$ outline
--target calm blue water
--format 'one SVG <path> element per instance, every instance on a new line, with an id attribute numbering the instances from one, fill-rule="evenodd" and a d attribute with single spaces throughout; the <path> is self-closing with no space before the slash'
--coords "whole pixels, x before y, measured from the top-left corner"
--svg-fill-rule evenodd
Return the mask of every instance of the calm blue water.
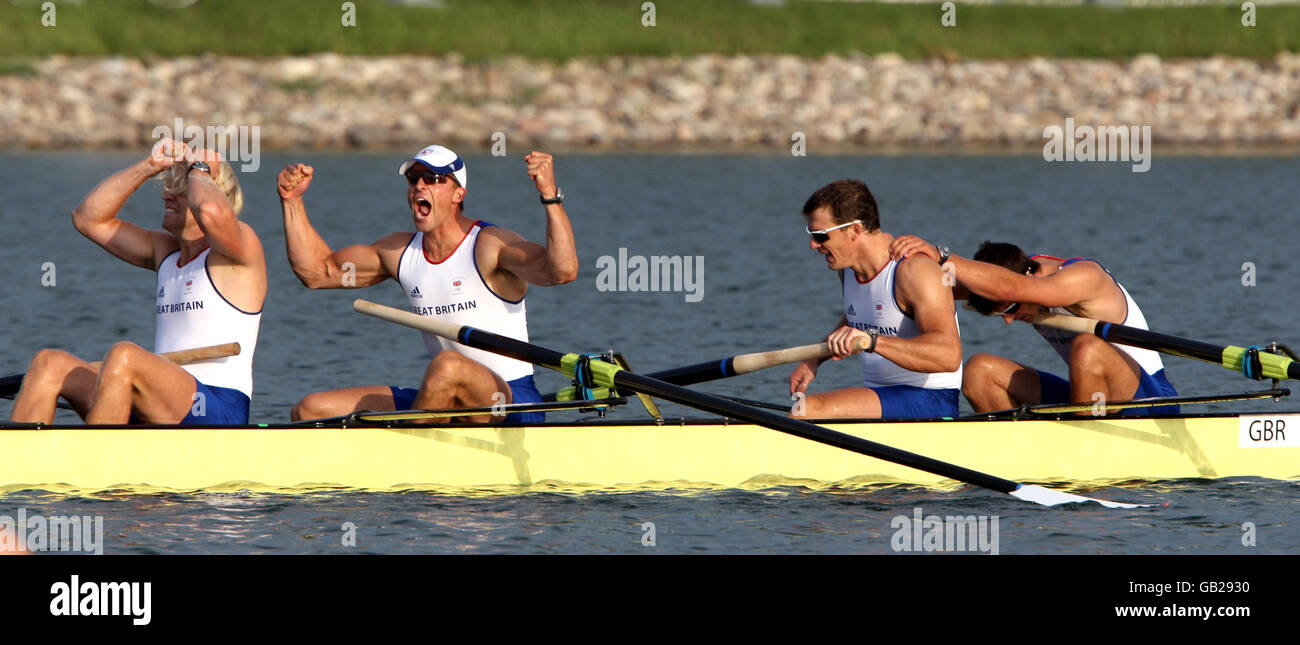
<path id="1" fill-rule="evenodd" d="M 1300 159 L 1293 157 L 1159 157 L 1148 174 L 1132 174 L 1124 164 L 1049 164 L 1034 156 L 878 156 L 808 157 L 717 155 L 559 155 L 556 168 L 578 239 L 582 272 L 573 284 L 529 291 L 531 340 L 559 351 L 621 350 L 638 370 L 656 370 L 736 353 L 818 341 L 839 316 L 837 281 L 807 244 L 798 211 L 809 192 L 837 177 L 863 177 L 878 198 L 884 230 L 949 242 L 958 253 L 970 254 L 983 239 L 1014 241 L 1036 253 L 1098 257 L 1127 286 L 1157 331 L 1238 345 L 1280 340 L 1299 347 L 1300 275 L 1292 263 Z M 814 491 L 588 494 L 537 493 L 497 498 L 459 498 L 432 494 L 331 492 L 300 496 L 229 494 L 103 495 L 74 499 L 38 491 L 0 496 L 0 510 L 104 514 L 112 552 L 338 552 L 341 523 L 358 525 L 357 550 L 379 552 L 890 552 L 891 518 L 923 506 L 925 514 L 1000 515 L 1002 553 L 1298 552 L 1300 519 L 1294 482 L 1244 481 L 1145 483 L 1097 495 L 1172 504 L 1158 510 L 1042 509 L 975 489 L 949 493 L 906 488 Z M 314 163 L 318 175 L 306 201 L 311 219 L 332 246 L 369 241 L 409 226 L 402 180 L 393 173 L 403 154 L 267 154 L 258 173 L 245 176 L 246 220 L 260 233 L 267 251 L 272 283 L 257 353 L 254 421 L 287 421 L 289 408 L 306 392 L 367 383 L 417 383 L 425 363 L 417 335 L 350 312 L 355 296 L 404 307 L 401 291 L 391 283 L 360 291 L 308 291 L 287 266 L 274 175 L 289 160 Z M 21 372 L 36 349 L 54 346 L 93 358 L 119 338 L 151 345 L 153 276 L 114 259 L 74 231 L 67 216 L 93 184 L 136 158 L 118 153 L 25 153 L 0 156 L 0 335 L 0 373 Z M 520 159 L 470 156 L 469 214 L 541 239 L 545 223 Z M 597 259 L 627 253 L 704 257 L 703 300 L 689 303 L 682 293 L 616 293 L 596 289 Z M 1059 372 L 1059 359 L 1031 330 L 961 312 L 964 352 L 995 352 Z M 1256 385 L 1211 365 L 1173 358 L 1165 360 L 1170 380 L 1185 394 L 1241 391 Z M 777 402 L 786 400 L 788 371 L 779 369 L 708 385 L 710 391 Z M 158 222 L 158 194 L 149 186 L 128 202 L 123 217 L 148 226 Z M 824 366 L 813 389 L 847 386 L 856 379 L 856 363 Z M 1254 402 L 1204 409 L 1296 410 L 1295 403 Z M 1242 522 L 1256 524 L 1258 546 L 1241 547 Z M 567 384 L 558 374 L 537 374 L 543 392 Z M 57 286 L 40 285 L 45 262 L 57 266 Z M 645 521 L 656 524 L 656 547 L 641 546 Z M 1241 284 L 1246 261 L 1255 265 L 1255 287 Z"/>

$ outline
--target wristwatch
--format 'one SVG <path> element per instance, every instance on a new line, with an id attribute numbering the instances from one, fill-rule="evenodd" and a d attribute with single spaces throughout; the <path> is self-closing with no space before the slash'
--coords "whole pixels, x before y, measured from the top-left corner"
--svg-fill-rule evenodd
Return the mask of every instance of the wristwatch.
<path id="1" fill-rule="evenodd" d="M 209 164 L 204 161 L 200 160 L 192 163 L 188 168 L 187 173 L 197 170 L 206 174 L 210 177 L 212 176 L 212 170 Z"/>
<path id="2" fill-rule="evenodd" d="M 558 204 L 562 203 L 564 198 L 564 194 L 561 188 L 557 187 L 557 191 L 555 197 L 549 199 L 539 195 L 540 202 L 545 205 Z"/>
<path id="3" fill-rule="evenodd" d="M 946 244 L 941 244 L 936 246 L 936 248 L 939 254 L 938 264 L 942 266 L 950 257 L 951 253 L 950 247 Z"/>
<path id="4" fill-rule="evenodd" d="M 863 351 L 867 353 L 874 353 L 879 333 L 876 329 L 871 329 L 867 331 L 867 333 L 871 340 L 869 346 Z"/>

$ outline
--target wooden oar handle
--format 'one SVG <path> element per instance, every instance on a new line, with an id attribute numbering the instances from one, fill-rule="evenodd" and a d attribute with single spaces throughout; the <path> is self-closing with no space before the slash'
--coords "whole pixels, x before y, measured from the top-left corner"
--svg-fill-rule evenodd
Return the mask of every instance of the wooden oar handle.
<path id="1" fill-rule="evenodd" d="M 158 355 L 179 365 L 239 355 L 242 349 L 238 342 L 232 342 L 223 344 L 196 348 L 165 353 Z"/>
<path id="2" fill-rule="evenodd" d="M 208 346 L 158 354 L 159 356 L 179 365 L 184 365 L 201 361 L 222 358 L 238 355 L 241 351 L 241 347 L 238 341 L 219 345 Z M 90 364 L 97 369 L 102 365 L 102 361 L 95 361 Z"/>
<path id="3" fill-rule="evenodd" d="M 822 343 L 793 347 L 765 352 L 738 355 L 734 357 L 732 365 L 735 375 L 744 374 L 766 368 L 789 363 L 793 363 L 815 358 L 825 358 L 833 355 L 828 343 Z M 866 337 L 860 337 L 854 341 L 854 353 L 865 350 L 870 344 L 870 339 Z"/>

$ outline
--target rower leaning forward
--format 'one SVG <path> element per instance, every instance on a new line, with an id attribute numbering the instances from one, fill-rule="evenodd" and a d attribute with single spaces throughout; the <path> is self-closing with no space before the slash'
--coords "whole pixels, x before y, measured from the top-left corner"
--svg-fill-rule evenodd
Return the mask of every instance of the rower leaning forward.
<path id="1" fill-rule="evenodd" d="M 1015 320 L 1032 323 L 1041 314 L 1085 317 L 1148 330 L 1145 315 L 1129 293 L 1099 261 L 1087 257 L 1061 258 L 1045 255 L 1028 256 L 1018 245 L 985 241 L 971 259 L 952 254 L 946 245 L 938 247 L 912 235 L 897 239 L 890 251 L 898 258 L 925 255 L 952 266 L 956 291 L 968 291 L 970 306 L 984 315 L 1000 315 L 1008 325 Z M 1141 398 L 1177 396 L 1177 392 L 1165 376 L 1162 359 L 1156 351 L 1107 342 L 1098 337 L 1035 324 L 1036 330 L 1068 365 L 1068 380 L 988 352 L 975 354 L 966 361 L 963 392 L 977 413 L 1043 403 L 1097 404 L 1102 401 L 1124 401 Z M 1125 409 L 1121 415 L 1178 414 L 1178 405 Z"/>
<path id="2" fill-rule="evenodd" d="M 862 385 L 805 396 L 802 416 L 817 418 L 936 418 L 957 416 L 961 378 L 961 344 L 952 291 L 944 285 L 941 269 L 933 259 L 921 256 L 898 260 L 890 258 L 889 248 L 895 237 L 881 230 L 877 203 L 864 181 L 844 179 L 830 183 L 814 193 L 802 207 L 811 249 L 823 255 L 829 269 L 835 272 L 840 281 L 844 313 L 827 340 L 836 361 L 852 354 L 857 339 L 867 338 L 867 346 L 862 355 Z M 811 359 L 796 366 L 790 377 L 790 394 L 805 393 L 823 359 Z"/>
<path id="3" fill-rule="evenodd" d="M 120 259 L 157 273 L 155 352 L 166 353 L 238 341 L 240 354 L 180 366 L 125 340 L 112 346 L 99 365 L 89 363 L 61 350 L 41 350 L 32 361 L 12 411 L 13 421 L 51 423 L 60 395 L 90 424 L 121 424 L 246 425 L 253 389 L 252 364 L 267 287 L 266 265 L 261 243 L 251 227 L 238 219 L 244 199 L 233 168 L 213 151 L 191 149 L 181 142 L 165 139 L 155 145 L 147 157 L 101 182 L 72 213 L 74 226 L 80 233 Z M 117 216 L 131 195 L 155 175 L 161 180 L 164 211 L 160 230 L 146 229 Z"/>
<path id="4" fill-rule="evenodd" d="M 415 313 L 528 341 L 525 298 L 529 284 L 547 286 L 569 283 L 577 277 L 578 261 L 571 225 L 562 203 L 563 195 L 555 183 L 553 156 L 535 151 L 525 157 L 527 173 L 539 192 L 547 220 L 546 246 L 526 240 L 516 232 L 466 217 L 467 171 L 463 158 L 445 147 L 432 144 L 401 165 L 398 171 L 408 183 L 405 190 L 415 232 L 394 232 L 369 245 L 352 245 L 333 252 L 307 219 L 303 196 L 314 176 L 313 167 L 295 163 L 282 170 L 278 179 L 290 264 L 302 283 L 311 289 L 367 287 L 391 278 L 399 282 Z M 418 388 L 383 385 L 360 386 L 308 394 L 291 410 L 294 420 L 346 415 L 359 410 L 456 409 L 542 401 L 533 380 L 533 365 L 469 347 L 425 333 L 423 340 L 431 358 Z M 538 422 L 545 419 L 541 412 L 509 414 L 505 421 Z M 469 417 L 478 423 L 492 420 L 490 414 Z"/>

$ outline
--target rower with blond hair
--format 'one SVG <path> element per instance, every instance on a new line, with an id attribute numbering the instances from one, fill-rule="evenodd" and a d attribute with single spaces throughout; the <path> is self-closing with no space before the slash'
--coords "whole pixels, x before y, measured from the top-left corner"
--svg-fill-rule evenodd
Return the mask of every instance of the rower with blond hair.
<path id="1" fill-rule="evenodd" d="M 83 235 L 123 261 L 156 272 L 155 351 L 161 353 L 239 342 L 240 354 L 180 366 L 126 340 L 113 345 L 100 364 L 89 363 L 65 351 L 46 349 L 35 354 L 11 414 L 13 421 L 51 423 L 60 396 L 90 424 L 247 424 L 253 388 L 252 363 L 268 283 L 262 245 L 252 227 L 238 219 L 244 200 L 234 169 L 214 151 L 192 149 L 180 142 L 166 138 L 155 145 L 148 156 L 102 181 L 72 213 L 74 227 Z M 128 198 L 154 176 L 161 180 L 164 211 L 160 230 L 142 227 L 117 216 Z"/>

